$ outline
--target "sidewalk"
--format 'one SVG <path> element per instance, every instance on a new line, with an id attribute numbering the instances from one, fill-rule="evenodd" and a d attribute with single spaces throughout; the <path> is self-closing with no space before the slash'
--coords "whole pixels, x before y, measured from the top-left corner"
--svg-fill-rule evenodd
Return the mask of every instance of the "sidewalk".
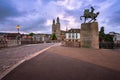
<path id="1" fill-rule="evenodd" d="M 48 51 L 64 56 L 69 57 L 71 58 L 80 60 L 94 64 L 108 68 L 120 71 L 120 49 L 97 49 L 83 48 L 78 48 L 64 47 L 56 47 L 55 49 L 51 49 Z"/>
<path id="2" fill-rule="evenodd" d="M 38 54 L 37 52 L 38 52 L 44 49 L 49 47 L 50 46 L 55 45 L 52 43 L 48 43 L 50 44 L 32 44 L 20 46 L 13 47 L 1 49 L 0 52 L 0 80 L 2 76 L 3 76 L 8 72 L 14 67 L 20 64 L 25 61 L 25 60 L 30 58 Z"/>
<path id="3" fill-rule="evenodd" d="M 47 50 L 41 54 L 34 58 L 23 63 L 16 68 L 1 80 L 120 80 L 120 52 L 116 50 L 102 49 L 93 49 L 77 48 L 63 47 L 59 46 L 55 46 Z"/>

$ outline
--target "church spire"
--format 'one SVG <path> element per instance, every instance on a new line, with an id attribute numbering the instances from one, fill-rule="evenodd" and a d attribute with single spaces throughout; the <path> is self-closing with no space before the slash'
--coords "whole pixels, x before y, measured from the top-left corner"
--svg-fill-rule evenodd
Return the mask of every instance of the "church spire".
<path id="1" fill-rule="evenodd" d="M 53 18 L 53 24 L 55 24 L 55 20 Z"/>
<path id="2" fill-rule="evenodd" d="M 57 17 L 57 24 L 60 24 L 59 19 L 59 17 Z"/>

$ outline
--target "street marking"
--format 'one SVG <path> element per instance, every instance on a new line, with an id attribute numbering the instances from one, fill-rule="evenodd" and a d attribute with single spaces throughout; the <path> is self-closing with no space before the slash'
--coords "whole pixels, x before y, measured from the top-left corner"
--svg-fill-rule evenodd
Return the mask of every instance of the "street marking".
<path id="1" fill-rule="evenodd" d="M 14 69 L 21 64 L 26 61 L 31 59 L 35 57 L 41 53 L 42 53 L 47 50 L 54 46 L 58 45 L 59 44 L 55 44 L 53 45 L 52 45 L 46 48 L 35 53 L 27 57 L 26 57 L 22 60 L 17 63 L 8 69 L 7 69 L 1 74 L 0 75 L 0 80 L 4 77 Z"/>

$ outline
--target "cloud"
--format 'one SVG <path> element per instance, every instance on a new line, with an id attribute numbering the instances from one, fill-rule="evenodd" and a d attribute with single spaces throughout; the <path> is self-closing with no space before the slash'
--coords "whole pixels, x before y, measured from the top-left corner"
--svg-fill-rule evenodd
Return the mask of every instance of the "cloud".
<path id="1" fill-rule="evenodd" d="M 2 21 L 9 17 L 15 17 L 20 15 L 20 14 L 10 1 L 12 0 L 6 0 L 8 1 L 4 0 L 0 0 L 0 21 Z"/>
<path id="2" fill-rule="evenodd" d="M 20 31 L 23 32 L 27 33 L 34 32 L 47 33 L 51 33 L 52 20 L 57 18 L 59 16 L 61 24 L 61 29 L 64 30 L 66 29 L 66 26 L 70 28 L 80 28 L 80 24 L 84 21 L 80 21 L 80 16 L 84 14 L 83 13 L 84 9 L 90 9 L 90 6 L 92 6 L 95 8 L 95 12 L 100 12 L 99 16 L 98 16 L 97 20 L 99 23 L 99 27 L 104 26 L 106 32 L 113 31 L 120 32 L 120 27 L 119 29 L 120 21 L 120 16 L 119 18 L 120 11 L 119 0 L 112 0 L 114 1 L 108 0 L 19 0 L 21 1 L 15 0 L 0 0 L 0 32 L 3 31 L 17 32 L 15 26 L 19 24 L 21 27 Z"/>
<path id="3" fill-rule="evenodd" d="M 77 9 L 79 9 L 82 5 L 82 1 L 78 0 L 59 0 L 61 1 L 57 1 L 56 4 L 70 10 Z"/>

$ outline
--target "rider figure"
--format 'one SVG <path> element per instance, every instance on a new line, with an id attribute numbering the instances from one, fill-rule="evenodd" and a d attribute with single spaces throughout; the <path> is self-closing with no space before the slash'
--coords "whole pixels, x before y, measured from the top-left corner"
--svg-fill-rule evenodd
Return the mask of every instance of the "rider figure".
<path id="1" fill-rule="evenodd" d="M 91 13 L 93 13 L 95 9 L 91 6 Z"/>

